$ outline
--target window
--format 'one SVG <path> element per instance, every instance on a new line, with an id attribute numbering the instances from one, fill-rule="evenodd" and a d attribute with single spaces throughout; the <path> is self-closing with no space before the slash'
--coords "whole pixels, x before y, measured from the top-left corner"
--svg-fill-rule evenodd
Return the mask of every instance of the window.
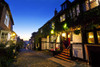
<path id="1" fill-rule="evenodd" d="M 73 8 L 73 17 L 75 17 L 75 8 Z"/>
<path id="2" fill-rule="evenodd" d="M 100 6 L 100 0 L 98 0 L 99 4 Z"/>
<path id="3" fill-rule="evenodd" d="M 64 13 L 61 17 L 60 15 L 60 22 L 66 21 L 65 20 L 65 15 Z"/>
<path id="4" fill-rule="evenodd" d="M 77 5 L 76 9 L 77 13 L 77 17 L 79 15 L 80 11 L 79 5 Z"/>
<path id="5" fill-rule="evenodd" d="M 8 33 L 6 33 L 2 32 L 1 37 L 1 42 L 5 42 L 4 43 L 6 42 L 8 37 Z"/>
<path id="6" fill-rule="evenodd" d="M 55 24 L 56 23 L 52 22 L 52 27 L 53 31 L 55 28 Z"/>
<path id="7" fill-rule="evenodd" d="M 86 6 L 86 10 L 89 10 L 90 7 L 91 9 L 97 7 L 98 6 L 100 1 L 96 0 L 92 0 L 88 1 L 89 0 L 85 1 Z"/>
<path id="8" fill-rule="evenodd" d="M 88 35 L 88 43 L 94 43 L 94 36 L 93 32 L 89 32 Z"/>
<path id="9" fill-rule="evenodd" d="M 72 13 L 70 9 L 70 16 L 72 19 Z"/>
<path id="10" fill-rule="evenodd" d="M 84 2 L 82 5 L 83 9 L 83 11 L 86 11 L 86 7 Z"/>
<path id="11" fill-rule="evenodd" d="M 98 43 L 100 43 L 100 31 L 97 31 L 97 33 Z"/>
<path id="12" fill-rule="evenodd" d="M 86 2 L 85 0 L 86 10 L 89 10 L 89 1 L 87 0 Z"/>
<path id="13" fill-rule="evenodd" d="M 8 28 L 9 24 L 9 16 L 10 15 L 6 14 L 4 23 Z"/>
<path id="14" fill-rule="evenodd" d="M 65 10 L 67 7 L 67 3 L 65 3 Z"/>
<path id="15" fill-rule="evenodd" d="M 94 8 L 99 5 L 99 4 L 98 0 L 90 0 L 90 7 L 91 9 Z"/>

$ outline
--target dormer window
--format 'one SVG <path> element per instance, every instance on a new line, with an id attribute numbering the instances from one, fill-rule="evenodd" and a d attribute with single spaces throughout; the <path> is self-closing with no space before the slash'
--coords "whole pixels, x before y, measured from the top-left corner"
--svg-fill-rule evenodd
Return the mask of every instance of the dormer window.
<path id="1" fill-rule="evenodd" d="M 66 21 L 65 20 L 65 14 L 64 14 L 60 16 L 60 22 Z"/>
<path id="2" fill-rule="evenodd" d="M 67 3 L 66 2 L 61 5 L 62 10 L 65 10 L 67 7 Z"/>

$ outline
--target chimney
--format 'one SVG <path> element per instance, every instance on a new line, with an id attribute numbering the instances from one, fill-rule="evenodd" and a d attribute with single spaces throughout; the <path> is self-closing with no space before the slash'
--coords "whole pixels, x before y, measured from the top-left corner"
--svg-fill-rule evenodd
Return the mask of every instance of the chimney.
<path id="1" fill-rule="evenodd" d="M 56 13 L 54 13 L 56 17 L 57 13 L 56 7 L 54 12 Z"/>

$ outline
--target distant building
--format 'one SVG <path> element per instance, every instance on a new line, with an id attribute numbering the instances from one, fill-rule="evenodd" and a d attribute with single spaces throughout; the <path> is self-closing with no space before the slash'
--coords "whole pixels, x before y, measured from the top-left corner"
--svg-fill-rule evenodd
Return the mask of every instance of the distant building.
<path id="1" fill-rule="evenodd" d="M 30 42 L 32 49 L 36 49 L 35 38 L 35 37 L 37 34 L 37 32 L 33 32 L 31 37 Z"/>

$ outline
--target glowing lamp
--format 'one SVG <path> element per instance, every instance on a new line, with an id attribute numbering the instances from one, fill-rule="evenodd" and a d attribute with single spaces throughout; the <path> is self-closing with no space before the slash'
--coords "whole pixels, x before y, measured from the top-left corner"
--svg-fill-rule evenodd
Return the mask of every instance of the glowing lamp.
<path id="1" fill-rule="evenodd" d="M 13 33 L 13 37 L 14 36 L 17 34 Z"/>
<path id="2" fill-rule="evenodd" d="M 98 37 L 99 38 L 100 38 L 99 34 Z"/>
<path id="3" fill-rule="evenodd" d="M 11 34 L 12 37 L 17 35 L 14 33 Z"/>
<path id="4" fill-rule="evenodd" d="M 62 37 L 66 37 L 66 33 L 62 33 Z"/>
<path id="5" fill-rule="evenodd" d="M 54 34 L 54 30 L 51 30 L 51 34 Z"/>
<path id="6" fill-rule="evenodd" d="M 13 53 L 15 53 L 15 49 L 13 49 Z"/>
<path id="7" fill-rule="evenodd" d="M 28 46 L 30 45 L 29 43 Z"/>
<path id="8" fill-rule="evenodd" d="M 68 29 L 66 22 L 63 27 L 64 29 Z"/>
<path id="9" fill-rule="evenodd" d="M 94 0 L 90 0 L 90 2 L 92 1 Z"/>
<path id="10" fill-rule="evenodd" d="M 70 38 L 70 34 L 68 34 L 68 38 Z"/>
<path id="11" fill-rule="evenodd" d="M 93 38 L 95 36 L 90 35 L 89 38 Z"/>
<path id="12" fill-rule="evenodd" d="M 65 29 L 67 26 L 67 24 L 64 24 L 63 28 Z"/>

